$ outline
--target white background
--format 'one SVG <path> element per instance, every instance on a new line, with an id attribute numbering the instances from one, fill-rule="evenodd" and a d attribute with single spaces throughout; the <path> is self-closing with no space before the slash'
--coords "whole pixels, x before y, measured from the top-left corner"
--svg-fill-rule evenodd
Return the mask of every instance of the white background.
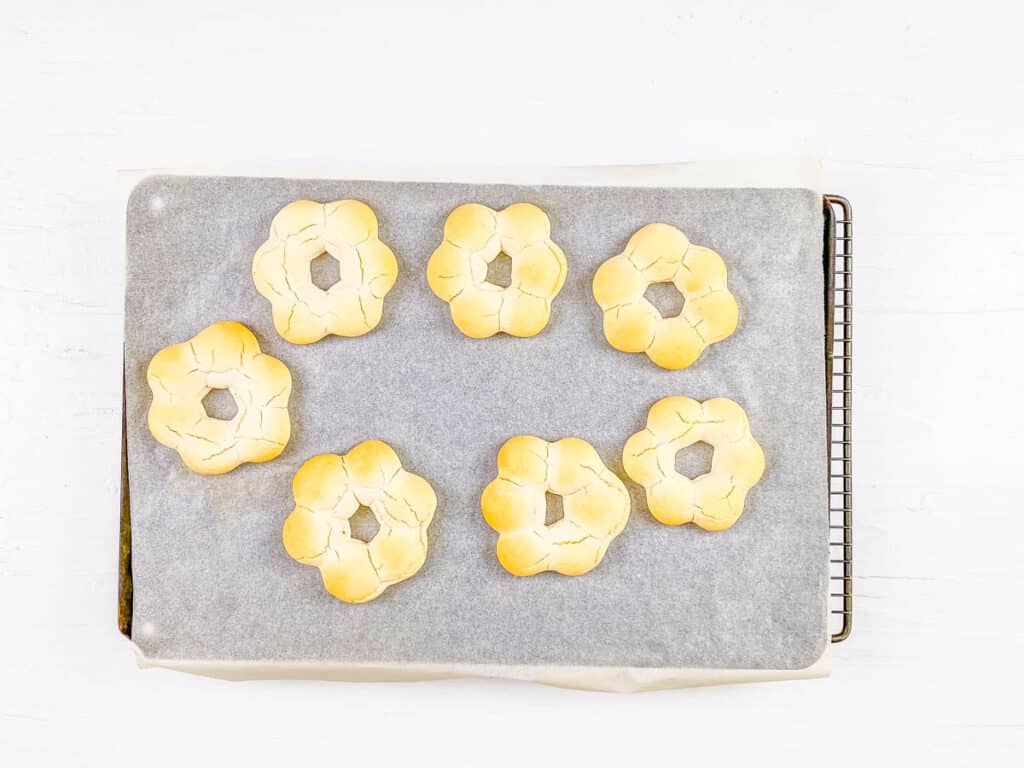
<path id="1" fill-rule="evenodd" d="M 374 764 L 721 764 L 736 759 L 826 764 L 907 759 L 958 764 L 1019 764 L 1024 750 L 1022 508 L 1024 281 L 1024 132 L 1019 3 L 940 3 L 617 3 L 614 8 L 472 1 L 465 8 L 304 2 L 244 3 L 220 10 L 181 0 L 171 3 L 0 3 L 0 612 L 0 764 L 13 765 Z M 593 694 L 498 682 L 365 685 L 285 682 L 232 684 L 163 671 L 140 671 L 115 628 L 123 224 L 115 172 L 121 168 L 307 163 L 377 165 L 634 163 L 765 156 L 824 157 L 826 189 L 849 196 L 856 211 L 856 619 L 853 637 L 835 649 L 834 675 L 824 680 L 628 695 Z"/>

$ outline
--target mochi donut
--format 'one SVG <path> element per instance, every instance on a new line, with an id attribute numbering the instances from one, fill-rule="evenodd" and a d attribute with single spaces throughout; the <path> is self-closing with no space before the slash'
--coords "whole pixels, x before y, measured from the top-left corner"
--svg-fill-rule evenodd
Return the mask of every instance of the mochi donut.
<path id="1" fill-rule="evenodd" d="M 188 341 L 166 347 L 153 356 L 147 370 L 147 379 L 153 398 L 148 414 L 148 426 L 156 441 L 177 451 L 187 466 L 197 473 L 211 475 L 229 472 L 244 462 L 265 462 L 279 456 L 290 438 L 290 422 L 287 408 L 292 384 L 289 369 L 276 358 L 261 352 L 258 341 L 249 329 L 237 322 L 221 321 L 208 327 Z M 202 401 L 212 389 L 227 389 L 235 400 L 237 411 L 232 419 L 218 419 L 208 415 Z"/>
<path id="2" fill-rule="evenodd" d="M 444 239 L 429 259 L 427 267 L 428 284 L 434 293 L 449 304 L 452 320 L 461 333 L 473 338 L 485 338 L 501 332 L 520 337 L 535 336 L 549 321 L 552 301 L 562 288 L 567 274 L 567 261 L 561 249 L 550 237 L 550 221 L 540 208 L 528 203 L 515 203 L 498 212 L 477 202 L 457 206 L 448 216 L 444 226 Z M 487 281 L 488 265 L 502 253 L 511 259 L 511 282 L 506 288 Z"/>
<path id="3" fill-rule="evenodd" d="M 569 437 L 550 443 L 533 436 L 516 436 L 507 441 L 498 452 L 498 477 L 485 488 L 481 498 L 481 508 L 486 522 L 499 533 L 496 549 L 498 560 L 505 569 L 516 576 L 528 576 L 549 570 L 572 576 L 584 574 L 596 567 L 604 556 L 611 541 L 623 530 L 630 513 L 629 496 L 621 480 L 606 467 L 593 447 L 583 439 Z M 563 519 L 546 525 L 546 496 L 548 492 L 562 497 Z"/>
<path id="4" fill-rule="evenodd" d="M 645 488 L 648 507 L 655 518 L 666 525 L 694 523 L 705 530 L 718 531 L 731 527 L 742 514 L 747 493 L 760 479 L 765 467 L 765 458 L 760 446 L 751 434 L 747 416 L 741 406 L 727 398 L 715 398 L 702 402 L 679 396 L 661 399 L 650 408 L 645 429 L 631 436 L 625 444 L 622 459 L 626 475 Z M 695 478 L 686 477 L 675 470 L 675 459 L 677 452 L 698 442 L 708 443 L 714 450 L 710 471 Z"/>
<path id="5" fill-rule="evenodd" d="M 271 224 L 270 238 L 254 253 L 251 275 L 257 290 L 271 302 L 274 325 L 282 337 L 295 344 L 311 344 L 330 334 L 346 337 L 361 336 L 373 330 L 381 320 L 384 298 L 397 280 L 397 262 L 391 249 L 378 238 L 378 222 L 371 208 L 358 200 L 343 200 L 322 204 L 306 200 L 290 202 L 276 214 Z M 311 262 L 325 253 L 340 262 L 340 280 L 324 291 L 312 282 Z"/>
<path id="6" fill-rule="evenodd" d="M 643 352 L 660 367 L 676 371 L 694 363 L 708 345 L 723 340 L 734 332 L 738 322 L 738 307 L 734 297 L 728 290 L 726 266 L 719 255 L 711 249 L 691 244 L 685 234 L 672 225 L 652 222 L 632 235 L 623 252 L 605 261 L 595 273 L 592 288 L 595 299 L 602 309 L 604 335 L 612 347 L 623 352 L 636 353 Z M 685 299 L 683 310 L 676 316 L 664 317 L 644 295 L 651 283 L 672 283 Z"/>
<path id="7" fill-rule="evenodd" d="M 436 496 L 430 484 L 423 478 L 405 470 L 393 449 L 381 440 L 367 440 L 355 446 L 346 455 L 324 454 L 315 456 L 304 463 L 293 478 L 293 494 L 296 506 L 283 524 L 282 537 L 285 549 L 291 557 L 301 563 L 318 567 L 327 592 L 347 603 L 363 603 L 375 599 L 387 588 L 416 574 L 427 556 L 427 530 L 436 509 Z M 362 506 L 368 507 L 380 525 L 377 533 L 367 542 L 353 538 L 349 520 Z"/>

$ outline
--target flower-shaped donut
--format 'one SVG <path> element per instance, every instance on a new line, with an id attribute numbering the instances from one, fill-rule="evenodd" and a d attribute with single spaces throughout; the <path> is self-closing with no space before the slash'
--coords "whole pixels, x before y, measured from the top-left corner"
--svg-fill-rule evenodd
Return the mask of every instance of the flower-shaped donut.
<path id="1" fill-rule="evenodd" d="M 272 303 L 273 323 L 283 338 L 295 344 L 310 344 L 329 334 L 350 337 L 366 334 L 378 325 L 382 315 L 383 299 L 397 279 L 397 262 L 391 250 L 379 240 L 376 215 L 368 206 L 356 200 L 344 200 L 323 204 L 302 200 L 289 203 L 272 220 L 270 237 L 257 251 L 253 258 L 252 275 L 257 290 Z M 312 283 L 311 262 L 326 252 L 340 263 L 340 280 L 325 291 Z"/>
<path id="2" fill-rule="evenodd" d="M 645 352 L 652 361 L 664 368 L 674 370 L 686 368 L 698 358 L 707 345 L 724 339 L 733 333 L 738 323 L 738 309 L 735 299 L 727 288 L 725 263 L 714 250 L 692 244 L 680 230 L 668 224 L 654 223 L 645 226 L 632 235 L 623 252 L 604 262 L 596 272 L 593 282 L 593 295 L 604 312 L 603 326 L 606 339 L 617 350 L 633 353 Z M 680 315 L 665 318 L 643 295 L 651 283 L 672 282 L 686 300 Z"/>
<path id="3" fill-rule="evenodd" d="M 166 347 L 156 354 L 148 366 L 147 381 L 154 397 L 148 413 L 148 425 L 156 441 L 176 450 L 189 468 L 200 474 L 219 474 L 228 472 L 245 462 L 265 462 L 279 456 L 290 438 L 290 423 L 287 407 L 291 389 L 291 374 L 281 361 L 262 352 L 255 336 L 244 325 L 224 320 L 208 327 L 188 341 Z M 209 417 L 202 400 L 213 389 L 227 389 L 236 401 L 237 413 L 228 420 Z"/>
<path id="4" fill-rule="evenodd" d="M 427 552 L 427 530 L 436 509 L 436 496 L 428 481 L 405 470 L 391 446 L 379 440 L 368 440 L 355 446 L 346 455 L 324 454 L 315 456 L 304 463 L 293 478 L 293 493 L 296 505 L 284 524 L 282 534 L 284 547 L 290 556 L 301 563 L 318 567 L 326 589 L 333 596 L 349 603 L 360 603 L 373 600 L 389 586 L 413 576 L 424 563 Z M 379 524 L 379 530 L 368 543 L 352 537 L 349 519 L 362 505 L 369 508 Z"/>
<path id="5" fill-rule="evenodd" d="M 661 399 L 649 409 L 646 428 L 630 437 L 623 450 L 623 466 L 629 477 L 645 487 L 648 507 L 655 518 L 666 525 L 679 525 L 693 522 L 705 530 L 716 531 L 731 527 L 741 515 L 747 493 L 761 478 L 765 464 L 762 449 L 751 434 L 747 417 L 741 406 L 729 399 L 717 398 L 701 402 L 679 396 Z M 675 456 L 678 451 L 698 442 L 709 443 L 714 449 L 710 472 L 692 479 L 675 471 Z"/>
<path id="6" fill-rule="evenodd" d="M 610 543 L 623 529 L 629 517 L 630 505 L 628 493 L 620 479 L 607 469 L 592 446 L 580 438 L 565 438 L 551 444 L 535 436 L 516 436 L 507 441 L 498 453 L 498 477 L 485 488 L 481 500 L 483 516 L 489 525 L 499 533 L 496 550 L 501 565 L 514 575 L 527 576 L 548 570 L 568 575 L 580 575 L 592 570 L 602 559 Z M 547 492 L 562 496 L 563 518 L 549 525 L 545 525 Z"/>
<path id="7" fill-rule="evenodd" d="M 466 335 L 473 338 L 485 338 L 501 332 L 520 337 L 534 336 L 545 327 L 549 319 L 552 301 L 562 288 L 567 274 L 566 258 L 558 245 L 550 239 L 550 221 L 540 208 L 528 203 L 516 203 L 498 212 L 481 204 L 471 203 L 458 206 L 449 214 L 444 226 L 444 240 L 431 256 L 427 268 L 428 283 L 435 294 L 449 304 L 453 323 Z M 503 253 L 511 259 L 511 282 L 506 288 L 487 281 L 488 264 Z"/>

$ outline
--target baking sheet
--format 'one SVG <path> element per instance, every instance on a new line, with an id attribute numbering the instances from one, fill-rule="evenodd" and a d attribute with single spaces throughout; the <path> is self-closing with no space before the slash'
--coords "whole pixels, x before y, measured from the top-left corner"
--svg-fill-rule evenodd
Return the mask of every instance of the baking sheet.
<path id="1" fill-rule="evenodd" d="M 821 196 L 806 190 L 701 190 L 155 177 L 138 186 L 128 205 L 126 355 L 134 578 L 134 640 L 151 659 L 256 661 L 798 669 L 820 658 L 826 637 L 827 534 L 822 339 Z M 621 476 L 620 451 L 625 439 L 642 426 L 650 403 L 669 394 L 733 397 L 745 407 L 769 465 L 737 525 L 723 533 L 660 526 L 647 514 L 641 490 L 633 485 L 633 517 L 598 569 L 574 580 L 551 573 L 519 580 L 502 570 L 493 556 L 494 535 L 479 515 L 479 492 L 494 475 L 496 449 L 513 433 L 586 437 Z M 290 478 L 306 458 L 322 451 L 342 452 L 368 436 L 391 442 L 409 469 L 431 480 L 440 499 L 428 559 L 419 574 L 362 607 L 342 604 L 322 591 L 317 570 L 294 563 L 280 546 L 280 526 L 291 507 Z M 236 319 L 254 329 L 264 349 L 287 363 L 293 372 L 293 438 L 280 458 L 214 478 L 195 476 L 147 433 L 145 368 L 154 352 L 220 319 Z M 324 201 L 354 196 L 373 206 L 401 268 L 379 329 L 362 339 L 330 339 L 302 348 L 277 337 L 267 304 L 251 285 L 250 260 L 280 206 L 301 196 Z M 618 252 L 633 231 L 653 219 L 676 223 L 696 242 L 719 250 L 730 267 L 730 287 L 741 305 L 740 329 L 685 372 L 661 371 L 642 356 L 617 353 L 603 341 L 600 311 L 590 296 L 590 279 L 599 262 Z M 423 271 L 450 208 L 469 199 L 499 207 L 521 199 L 545 208 L 571 268 L 547 329 L 534 339 L 467 340 L 451 324 L 446 305 L 429 292 Z"/>

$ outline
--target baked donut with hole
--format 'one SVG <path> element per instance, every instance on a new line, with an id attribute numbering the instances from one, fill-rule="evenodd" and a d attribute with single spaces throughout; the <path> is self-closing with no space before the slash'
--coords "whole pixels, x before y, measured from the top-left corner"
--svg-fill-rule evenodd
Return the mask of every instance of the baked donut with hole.
<path id="1" fill-rule="evenodd" d="M 738 306 L 727 286 L 727 269 L 721 257 L 712 249 L 691 244 L 685 234 L 674 226 L 662 223 L 651 223 L 632 234 L 623 252 L 605 261 L 595 273 L 592 288 L 595 299 L 603 311 L 603 328 L 606 339 L 615 349 L 630 353 L 644 353 L 660 367 L 672 370 L 684 369 L 694 363 L 708 345 L 723 340 L 733 333 L 738 324 Z M 650 284 L 671 282 L 686 300 L 682 310 L 677 316 L 664 317 L 644 295 Z"/>
<path id="2" fill-rule="evenodd" d="M 430 484 L 423 478 L 404 469 L 395 451 L 381 440 L 368 440 L 358 444 L 344 455 L 322 454 L 307 460 L 293 477 L 294 509 L 285 521 L 282 531 L 283 544 L 289 555 L 298 562 L 319 568 L 326 592 L 347 603 L 363 603 L 375 599 L 387 588 L 416 574 L 425 561 L 428 547 L 427 532 L 436 508 L 436 496 Z M 353 536 L 350 520 L 362 507 L 369 508 L 380 527 L 368 542 Z"/>
<path id="3" fill-rule="evenodd" d="M 705 530 L 718 531 L 731 527 L 742 515 L 747 494 L 763 475 L 765 464 L 763 451 L 751 433 L 747 415 L 741 406 L 728 398 L 716 398 L 700 402 L 687 397 L 675 396 L 658 400 L 649 410 L 645 429 L 631 436 L 624 446 L 622 460 L 626 474 L 645 489 L 648 508 L 656 519 L 667 525 L 695 524 Z M 694 478 L 687 477 L 675 470 L 675 457 L 678 452 L 698 442 L 708 443 L 713 449 L 710 471 Z"/>
<path id="4" fill-rule="evenodd" d="M 481 509 L 486 522 L 499 533 L 496 549 L 498 560 L 505 569 L 516 576 L 529 576 L 548 570 L 571 576 L 587 573 L 599 564 L 613 539 L 623 530 L 631 512 L 629 496 L 621 480 L 605 466 L 595 449 L 585 440 L 569 437 L 552 443 L 535 436 L 516 436 L 504 443 L 497 457 L 498 477 L 485 488 L 481 498 Z M 546 525 L 546 493 L 562 496 L 563 517 L 556 522 Z"/>
<path id="5" fill-rule="evenodd" d="M 163 348 L 152 359 L 147 370 L 147 381 L 153 397 L 148 413 L 148 426 L 156 441 L 177 451 L 187 466 L 197 473 L 211 475 L 229 472 L 244 462 L 265 462 L 279 456 L 290 438 L 290 422 L 287 408 L 292 384 L 290 372 L 283 362 L 262 352 L 256 338 L 248 328 L 236 322 L 220 321 L 208 327 L 189 340 Z M 234 398 L 237 409 L 233 419 L 212 418 L 204 408 L 203 400 L 213 389 L 226 389 Z"/>
<path id="6" fill-rule="evenodd" d="M 311 344 L 330 334 L 355 338 L 373 330 L 382 318 L 384 298 L 397 280 L 398 267 L 394 254 L 378 237 L 378 222 L 372 209 L 360 201 L 348 199 L 323 204 L 306 200 L 293 201 L 280 210 L 272 221 L 269 239 L 255 252 L 252 265 L 252 277 L 257 290 L 271 302 L 274 325 L 282 337 L 295 344 Z M 326 290 L 313 283 L 310 264 L 325 253 L 338 260 L 340 280 Z"/>
<path id="7" fill-rule="evenodd" d="M 529 203 L 516 203 L 498 211 L 477 203 L 468 203 L 457 207 L 448 216 L 444 226 L 444 239 L 430 257 L 427 267 L 428 284 L 435 295 L 448 303 L 453 322 L 462 333 L 472 338 L 486 338 L 502 332 L 519 337 L 529 337 L 537 334 L 548 324 L 553 300 L 561 290 L 567 276 L 567 263 L 563 250 L 550 238 L 550 222 L 543 210 Z M 511 279 L 508 286 L 501 286 L 487 280 L 488 265 L 503 253 L 511 260 Z"/>

